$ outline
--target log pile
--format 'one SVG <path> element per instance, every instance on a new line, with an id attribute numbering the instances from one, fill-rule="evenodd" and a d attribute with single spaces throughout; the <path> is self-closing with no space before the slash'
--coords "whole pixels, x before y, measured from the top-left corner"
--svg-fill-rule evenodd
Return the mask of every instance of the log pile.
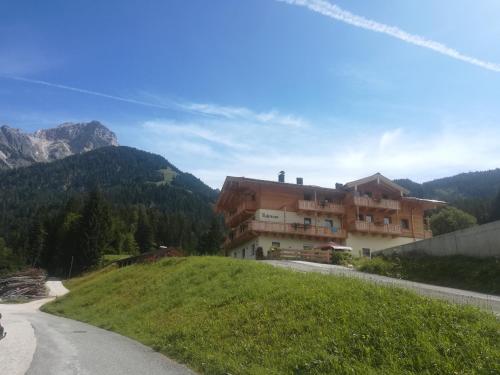
<path id="1" fill-rule="evenodd" d="M 26 299 L 30 299 L 43 298 L 47 296 L 47 291 L 45 287 L 45 283 L 47 276 L 45 271 L 33 268 L 22 271 L 0 278 L 0 299 L 4 300 L 21 298 Z"/>

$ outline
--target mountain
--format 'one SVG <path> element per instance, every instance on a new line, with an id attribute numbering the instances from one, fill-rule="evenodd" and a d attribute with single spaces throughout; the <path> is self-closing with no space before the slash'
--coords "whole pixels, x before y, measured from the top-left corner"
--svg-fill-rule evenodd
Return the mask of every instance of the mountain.
<path id="1" fill-rule="evenodd" d="M 212 208 L 219 193 L 192 175 L 181 171 L 161 156 L 124 146 L 101 148 L 48 163 L 37 163 L 27 167 L 0 171 L 0 235 L 11 249 L 20 254 L 30 263 L 29 254 L 38 244 L 43 243 L 45 260 L 38 263 L 51 270 L 54 265 L 68 264 L 67 257 L 84 228 L 83 224 L 76 224 L 85 214 L 84 207 L 89 198 L 89 192 L 100 191 L 106 203 L 105 216 L 110 218 L 109 233 L 106 252 L 114 254 L 131 251 L 144 241 L 145 252 L 154 245 L 178 246 L 188 251 L 199 251 L 209 229 L 217 232 L 219 227 L 213 223 L 218 220 Z M 62 241 L 61 231 L 70 231 L 69 243 Z M 33 233 L 37 233 L 34 239 L 35 246 L 30 243 Z M 212 242 L 211 246 L 213 251 L 219 250 Z M 138 234 L 139 228 L 146 234 Z"/>
<path id="2" fill-rule="evenodd" d="M 476 217 L 481 224 L 488 221 L 492 202 L 497 193 L 500 191 L 500 169 L 493 170 L 463 173 L 453 176 L 434 180 L 422 183 L 417 183 L 408 179 L 399 179 L 393 181 L 410 190 L 411 194 L 417 197 L 422 197 L 441 200 L 448 202 L 470 213 Z"/>
<path id="3" fill-rule="evenodd" d="M 8 169 L 30 165 L 37 162 L 49 162 L 96 149 L 101 147 L 118 145 L 116 135 L 98 121 L 92 121 L 87 123 L 64 123 L 55 128 L 49 129 L 39 130 L 34 133 L 25 133 L 18 129 L 15 129 L 5 125 L 0 127 L 0 169 Z"/>

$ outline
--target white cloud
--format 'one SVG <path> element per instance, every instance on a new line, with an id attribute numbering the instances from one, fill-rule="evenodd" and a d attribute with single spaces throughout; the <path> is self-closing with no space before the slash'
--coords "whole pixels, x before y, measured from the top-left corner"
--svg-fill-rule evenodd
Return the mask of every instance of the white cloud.
<path id="1" fill-rule="evenodd" d="M 220 187 L 227 175 L 242 176 L 275 180 L 280 169 L 286 171 L 287 181 L 294 181 L 297 176 L 304 177 L 305 183 L 324 186 L 334 186 L 335 182 L 345 182 L 378 172 L 385 174 L 390 178 L 410 178 L 419 182 L 472 170 L 484 170 L 500 166 L 500 150 L 496 144 L 500 136 L 500 127 L 491 124 L 479 126 L 461 121 L 441 121 L 432 129 L 421 130 L 402 125 L 390 130 L 380 131 L 378 126 L 371 127 L 365 126 L 363 132 L 348 131 L 344 126 L 342 131 L 319 124 L 286 132 L 280 127 L 264 127 L 259 123 L 249 123 L 239 126 L 230 119 L 220 120 L 207 119 L 202 116 L 195 121 L 187 123 L 178 122 L 174 123 L 157 121 L 153 127 L 151 121 L 144 126 L 145 133 L 153 147 L 156 142 L 168 142 L 171 146 L 164 147 L 164 155 L 181 168 L 194 174 L 213 187 Z M 186 141 L 194 152 L 191 156 L 187 147 L 182 155 L 177 155 L 171 151 L 177 148 Z M 204 151 L 197 152 L 198 146 Z M 156 153 L 162 149 L 155 148 Z"/>
<path id="2" fill-rule="evenodd" d="M 308 122 L 304 119 L 300 117 L 288 114 L 283 114 L 278 111 L 274 110 L 266 112 L 257 112 L 244 107 L 240 107 L 222 106 L 214 104 L 200 103 L 179 103 L 179 106 L 193 112 L 206 115 L 226 118 L 227 119 L 248 121 L 271 125 L 280 125 L 294 127 L 303 127 L 308 125 Z"/>
<path id="3" fill-rule="evenodd" d="M 439 53 L 464 62 L 478 66 L 482 68 L 497 72 L 500 72 L 500 64 L 486 61 L 473 57 L 465 55 L 454 49 L 440 43 L 415 34 L 411 34 L 397 27 L 388 25 L 371 20 L 344 10 L 338 6 L 324 0 L 277 0 L 293 5 L 302 6 L 325 16 L 357 27 L 388 35 L 408 43 L 432 50 Z"/>
<path id="4" fill-rule="evenodd" d="M 400 137 L 402 132 L 402 128 L 398 128 L 396 129 L 387 131 L 383 133 L 380 139 L 379 146 L 379 150 L 383 151 L 387 150 L 387 148 L 394 144 Z"/>
<path id="5" fill-rule="evenodd" d="M 153 121 L 148 121 L 143 124 L 143 127 L 147 130 L 153 131 L 157 136 L 176 136 L 182 138 L 192 138 L 232 148 L 243 149 L 247 147 L 244 143 L 237 142 L 229 136 L 214 131 L 208 128 L 208 125 L 198 125 L 194 123 L 183 123 L 170 120 L 155 120 Z"/>

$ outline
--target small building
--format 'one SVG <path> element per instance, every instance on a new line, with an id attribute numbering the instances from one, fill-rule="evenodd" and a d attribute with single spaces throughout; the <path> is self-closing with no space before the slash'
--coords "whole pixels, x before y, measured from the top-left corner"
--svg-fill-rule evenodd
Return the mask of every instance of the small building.
<path id="1" fill-rule="evenodd" d="M 273 181 L 227 176 L 216 204 L 216 211 L 223 214 L 229 233 L 224 244 L 226 255 L 241 258 L 255 259 L 258 252 L 266 256 L 268 251 L 273 248 L 292 249 L 311 249 L 320 244 L 332 241 L 340 245 L 352 247 L 354 256 L 369 255 L 372 251 L 400 245 L 430 237 L 432 234 L 425 222 L 425 212 L 445 204 L 445 202 L 409 197 L 409 191 L 378 173 L 374 175 L 344 184 L 337 184 L 335 188 L 329 188 L 303 184 L 303 180 L 299 177 L 296 184 L 285 182 L 284 172 L 281 172 L 277 181 Z"/>

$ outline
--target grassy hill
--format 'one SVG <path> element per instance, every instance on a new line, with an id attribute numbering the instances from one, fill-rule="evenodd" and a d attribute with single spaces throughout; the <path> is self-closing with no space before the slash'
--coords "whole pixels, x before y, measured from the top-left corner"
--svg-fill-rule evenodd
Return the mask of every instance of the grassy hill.
<path id="1" fill-rule="evenodd" d="M 87 322 L 134 338 L 206 374 L 493 374 L 500 372 L 500 324 L 493 316 L 470 307 L 452 305 L 418 296 L 408 291 L 369 284 L 359 280 L 315 274 L 301 274 L 255 262 L 215 257 L 190 257 L 164 260 L 155 264 L 137 265 L 120 269 L 108 268 L 68 282 L 71 294 L 44 307 L 45 311 Z"/>

